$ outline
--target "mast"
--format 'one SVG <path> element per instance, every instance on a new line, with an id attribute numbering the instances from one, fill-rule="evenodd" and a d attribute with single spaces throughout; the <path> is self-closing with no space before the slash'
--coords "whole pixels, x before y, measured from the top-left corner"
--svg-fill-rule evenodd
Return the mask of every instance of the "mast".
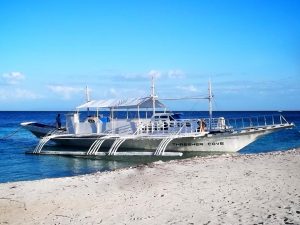
<path id="1" fill-rule="evenodd" d="M 155 87 L 154 80 L 154 76 L 152 73 L 151 86 L 151 95 L 150 95 L 152 99 L 152 105 L 153 113 L 153 117 L 155 114 L 155 96 L 156 98 L 155 93 Z"/>
<path id="2" fill-rule="evenodd" d="M 90 92 L 88 87 L 87 85 L 85 91 L 86 97 L 86 101 L 87 103 L 90 102 Z M 88 117 L 89 115 L 89 106 L 87 109 Z"/>
<path id="3" fill-rule="evenodd" d="M 209 106 L 209 129 L 211 129 L 212 117 L 212 97 L 213 99 L 211 84 L 211 80 L 209 80 L 208 87 L 208 92 L 209 96 L 208 94 Z"/>
<path id="4" fill-rule="evenodd" d="M 88 86 L 86 86 L 86 91 L 85 89 L 86 95 L 86 102 L 90 102 L 90 92 Z"/>

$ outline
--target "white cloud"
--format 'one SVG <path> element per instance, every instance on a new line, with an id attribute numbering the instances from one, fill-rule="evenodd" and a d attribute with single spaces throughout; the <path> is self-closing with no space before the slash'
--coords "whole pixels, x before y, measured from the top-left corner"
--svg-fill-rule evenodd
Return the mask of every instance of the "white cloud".
<path id="1" fill-rule="evenodd" d="M 115 97 L 119 96 L 118 95 L 118 91 L 114 88 L 110 88 L 109 91 L 109 95 Z"/>
<path id="2" fill-rule="evenodd" d="M 40 99 L 44 97 L 42 96 L 37 94 L 29 90 L 17 88 L 18 89 L 8 90 L 0 90 L 0 100 L 31 100 Z"/>
<path id="3" fill-rule="evenodd" d="M 162 73 L 159 71 L 155 70 L 151 70 L 148 74 L 148 76 L 152 77 L 153 76 L 155 78 L 159 78 L 160 77 Z"/>
<path id="4" fill-rule="evenodd" d="M 156 79 L 161 78 L 166 78 L 175 79 L 175 78 L 179 79 L 179 78 L 181 79 L 185 77 L 185 73 L 181 70 L 177 69 L 172 69 L 166 72 L 167 71 L 161 71 L 153 69 L 146 73 L 127 73 L 117 76 L 116 75 L 117 79 L 121 78 L 127 80 L 143 80 L 151 78 L 152 76 Z"/>
<path id="5" fill-rule="evenodd" d="M 145 74 L 133 73 L 129 73 L 125 74 L 122 74 L 121 77 L 127 80 L 134 80 L 142 78 L 146 78 L 149 77 Z"/>
<path id="6" fill-rule="evenodd" d="M 19 83 L 23 80 L 25 79 L 25 75 L 20 72 L 12 72 L 8 73 L 4 73 L 2 76 L 2 77 L 6 82 L 6 83 L 14 85 Z"/>
<path id="7" fill-rule="evenodd" d="M 147 73 L 125 73 L 121 75 L 117 76 L 117 79 L 121 78 L 127 80 L 142 80 L 149 79 L 149 77 L 155 76 L 153 77 L 158 78 L 163 74 L 159 71 L 155 70 L 151 70 Z"/>
<path id="8" fill-rule="evenodd" d="M 23 89 L 16 89 L 15 93 L 14 91 L 14 96 L 19 99 L 37 99 L 44 98 L 40 95 L 36 94 L 33 92 L 29 90 Z"/>
<path id="9" fill-rule="evenodd" d="M 142 88 L 132 88 L 124 87 L 126 88 L 120 87 L 113 87 L 115 88 L 110 88 L 104 89 L 106 88 L 99 90 L 95 90 L 94 95 L 93 93 L 94 99 L 105 99 L 118 98 L 122 99 L 129 98 L 144 97 L 149 95 L 149 93 L 144 90 L 146 89 Z M 149 91 L 150 93 L 150 89 L 149 87 Z"/>
<path id="10" fill-rule="evenodd" d="M 199 92 L 199 90 L 193 85 L 189 85 L 187 86 L 178 86 L 175 88 L 182 90 L 182 91 L 195 92 Z"/>
<path id="11" fill-rule="evenodd" d="M 183 78 L 185 77 L 185 73 L 183 71 L 179 70 L 169 70 L 168 73 L 168 77 L 171 78 Z"/>
<path id="12" fill-rule="evenodd" d="M 5 100 L 9 99 L 9 95 L 7 91 L 1 90 L 0 91 L 0 100 Z"/>
<path id="13" fill-rule="evenodd" d="M 83 91 L 85 89 L 81 88 L 73 87 L 69 86 L 57 85 L 48 85 L 47 88 L 54 93 L 62 96 L 63 99 L 68 100 L 66 99 L 71 99 L 73 95 Z"/>

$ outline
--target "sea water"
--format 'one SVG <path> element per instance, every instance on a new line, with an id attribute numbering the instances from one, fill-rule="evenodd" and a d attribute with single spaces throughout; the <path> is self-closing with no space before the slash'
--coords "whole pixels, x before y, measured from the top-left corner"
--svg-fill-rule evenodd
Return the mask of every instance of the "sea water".
<path id="1" fill-rule="evenodd" d="M 151 162 L 157 160 L 167 160 L 175 158 L 157 157 L 108 157 L 92 158 L 40 155 L 25 154 L 26 151 L 32 151 L 38 143 L 39 140 L 28 131 L 19 126 L 21 122 L 30 121 L 34 121 L 54 125 L 57 113 L 61 113 L 63 116 L 66 112 L 0 112 L 0 183 L 25 180 L 33 180 L 46 178 L 70 176 L 112 170 Z M 239 151 L 240 154 L 259 153 L 272 151 L 285 150 L 300 147 L 300 111 L 280 112 L 290 122 L 294 122 L 296 126 L 294 129 L 288 129 L 273 133 L 263 137 Z M 230 112 L 214 112 L 214 117 L 222 116 L 226 118 L 235 118 L 265 115 L 278 114 L 278 112 L 242 112 L 238 111 Z M 190 111 L 188 112 L 181 112 L 184 118 L 195 118 L 208 117 L 207 112 L 198 112 Z M 198 155 L 203 156 L 210 154 L 221 154 L 219 153 L 199 153 Z M 63 150 L 58 146 L 52 145 L 47 148 L 57 148 L 57 150 Z M 125 117 L 125 113 L 119 117 Z"/>

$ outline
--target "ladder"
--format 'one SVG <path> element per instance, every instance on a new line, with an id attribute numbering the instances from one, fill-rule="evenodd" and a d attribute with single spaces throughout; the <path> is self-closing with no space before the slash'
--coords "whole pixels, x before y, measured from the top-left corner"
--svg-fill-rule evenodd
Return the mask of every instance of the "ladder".
<path id="1" fill-rule="evenodd" d="M 186 127 L 186 125 L 183 126 L 176 132 L 171 133 L 171 137 L 169 137 L 162 139 L 162 140 L 158 146 L 154 154 L 154 155 L 159 156 L 163 155 L 165 152 L 167 145 L 173 140 L 177 138 L 178 138 L 179 135 L 184 127 Z"/>
<path id="2" fill-rule="evenodd" d="M 163 155 L 167 146 L 170 142 L 176 138 L 177 137 L 170 137 L 166 138 L 162 139 L 162 140 L 158 146 L 154 154 L 154 155 L 158 156 Z"/>
<path id="3" fill-rule="evenodd" d="M 120 146 L 122 146 L 120 145 L 128 139 L 130 138 L 128 137 L 121 137 L 123 138 L 119 138 L 115 140 L 108 152 L 108 155 L 115 155 L 115 154 Z"/>
<path id="4" fill-rule="evenodd" d="M 116 139 L 110 148 L 108 152 L 108 155 L 115 155 L 115 153 L 116 153 L 118 149 L 121 145 L 123 143 L 128 139 L 132 139 L 136 138 L 138 133 L 140 129 L 138 128 L 132 135 L 120 137 L 121 138 L 116 138 Z"/>
<path id="5" fill-rule="evenodd" d="M 33 152 L 31 153 L 35 154 L 39 154 L 46 143 L 51 139 L 56 137 L 59 132 L 59 130 L 57 129 L 55 129 L 50 131 L 42 138 L 41 139 L 38 144 L 35 148 Z"/>
<path id="6" fill-rule="evenodd" d="M 33 152 L 35 154 L 39 154 L 44 146 L 51 138 L 56 137 L 53 135 L 48 135 L 50 136 L 46 136 L 41 139 L 38 144 L 35 148 Z"/>
<path id="7" fill-rule="evenodd" d="M 106 140 L 112 137 L 110 136 L 103 136 L 105 137 L 101 137 L 93 142 L 93 143 L 90 147 L 88 151 L 87 150 L 86 155 L 96 155 L 96 154 L 99 150 L 101 147 L 101 146 L 104 142 Z"/>

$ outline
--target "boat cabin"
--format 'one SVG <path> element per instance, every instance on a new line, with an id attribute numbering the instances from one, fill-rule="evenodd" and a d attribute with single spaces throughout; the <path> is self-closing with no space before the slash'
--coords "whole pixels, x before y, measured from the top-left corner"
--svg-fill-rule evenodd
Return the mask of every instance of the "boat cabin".
<path id="1" fill-rule="evenodd" d="M 68 114 L 66 116 L 66 129 L 69 134 L 88 134 L 93 133 L 98 134 L 105 133 L 122 134 L 126 133 L 130 134 L 135 133 L 142 124 L 151 122 L 152 118 L 156 118 L 156 112 L 154 117 L 148 117 L 149 111 L 151 110 L 153 114 L 153 106 L 157 109 L 166 109 L 165 105 L 157 99 L 154 100 L 150 97 L 143 97 L 145 98 L 124 99 L 118 100 L 114 99 L 106 100 L 91 101 L 77 107 L 76 113 Z M 89 116 L 85 118 L 80 118 L 80 114 L 81 110 L 86 110 L 88 111 L 93 110 L 94 114 L 93 116 Z M 136 118 L 129 118 L 129 112 L 136 111 Z M 109 111 L 110 113 L 109 117 L 105 117 L 100 113 L 103 111 Z M 119 113 L 123 113 L 126 112 L 126 118 L 117 118 Z M 141 117 L 141 111 L 145 112 L 146 117 L 144 118 Z"/>

